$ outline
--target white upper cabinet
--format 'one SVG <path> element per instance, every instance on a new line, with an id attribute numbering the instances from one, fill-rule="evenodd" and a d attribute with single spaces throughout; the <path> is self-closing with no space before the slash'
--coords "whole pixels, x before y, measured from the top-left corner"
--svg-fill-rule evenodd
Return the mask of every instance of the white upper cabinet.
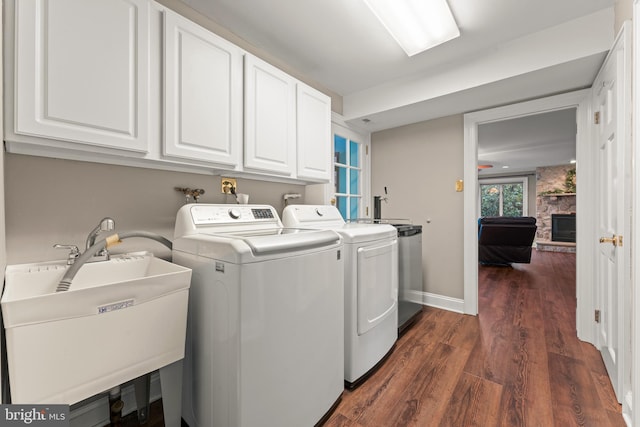
<path id="1" fill-rule="evenodd" d="M 14 153 L 211 174 L 230 172 L 249 178 L 291 182 L 330 182 L 331 174 L 330 98 L 166 7 L 150 0 L 4 0 L 4 116 L 6 149 Z"/>
<path id="2" fill-rule="evenodd" d="M 328 96 L 302 83 L 297 83 L 297 178 L 329 182 L 331 175 L 332 164 L 331 159 L 332 147 L 331 140 L 331 101 Z"/>
<path id="3" fill-rule="evenodd" d="M 243 85 L 242 54 L 241 49 L 194 23 L 167 9 L 164 14 L 164 133 L 163 155 L 168 156 L 213 163 L 225 169 L 233 169 L 239 166 L 241 160 L 242 138 L 242 91 Z"/>
<path id="4" fill-rule="evenodd" d="M 148 149 L 149 105 L 148 73 L 149 69 L 149 2 L 145 0 L 109 0 L 97 1 L 75 0 L 16 0 L 15 4 L 14 60 L 13 122 L 8 126 L 17 134 L 145 153 Z"/>
<path id="5" fill-rule="evenodd" d="M 282 71 L 247 53 L 245 60 L 245 147 L 244 167 L 249 170 L 255 169 L 269 173 L 310 181 L 329 182 L 331 171 L 331 106 L 329 97 L 290 76 Z"/>
<path id="6" fill-rule="evenodd" d="M 282 71 L 251 55 L 247 54 L 245 58 L 245 145 L 244 166 L 248 169 L 254 169 L 266 172 L 289 177 L 295 177 L 296 135 L 296 123 L 295 118 L 296 110 L 296 80 Z"/>

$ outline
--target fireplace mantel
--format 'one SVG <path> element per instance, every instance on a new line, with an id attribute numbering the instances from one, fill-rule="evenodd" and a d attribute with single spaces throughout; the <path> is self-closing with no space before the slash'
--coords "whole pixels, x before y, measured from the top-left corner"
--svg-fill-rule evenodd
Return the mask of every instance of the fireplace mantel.
<path id="1" fill-rule="evenodd" d="M 576 193 L 554 193 L 550 194 L 544 194 L 538 196 L 540 197 L 563 197 L 572 196 L 576 196 Z"/>

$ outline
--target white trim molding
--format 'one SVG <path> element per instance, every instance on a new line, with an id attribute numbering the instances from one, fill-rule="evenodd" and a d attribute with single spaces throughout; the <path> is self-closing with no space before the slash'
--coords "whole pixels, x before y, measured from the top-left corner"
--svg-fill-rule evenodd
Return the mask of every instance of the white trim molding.
<path id="1" fill-rule="evenodd" d="M 626 405 L 623 405 L 623 416 L 628 426 L 640 426 L 640 315 L 638 311 L 640 307 L 640 274 L 637 270 L 640 266 L 640 172 L 638 168 L 640 160 L 640 152 L 637 148 L 640 141 L 640 85 L 640 31 L 638 25 L 640 21 L 640 0 L 634 0 L 633 5 L 632 63 L 632 81 L 633 93 L 632 116 L 633 129 L 632 134 L 632 142 L 633 152 L 631 178 L 633 183 L 631 228 L 630 232 L 632 245 L 631 272 L 632 299 L 631 304 L 631 371 L 631 390 L 625 395 Z M 630 409 L 631 414 L 625 411 L 625 407 Z"/>
<path id="2" fill-rule="evenodd" d="M 405 296 L 409 301 L 432 307 L 459 313 L 464 313 L 464 301 L 461 299 L 425 292 L 411 290 L 405 292 Z"/>

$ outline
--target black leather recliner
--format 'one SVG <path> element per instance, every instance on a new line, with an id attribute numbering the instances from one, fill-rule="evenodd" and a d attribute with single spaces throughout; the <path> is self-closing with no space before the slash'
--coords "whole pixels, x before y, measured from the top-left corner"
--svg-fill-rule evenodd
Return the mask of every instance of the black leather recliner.
<path id="1" fill-rule="evenodd" d="M 479 262 L 485 264 L 493 264 L 530 263 L 531 257 L 532 245 L 537 231 L 536 220 L 534 217 L 483 217 L 478 220 L 479 230 L 478 238 L 479 240 Z"/>

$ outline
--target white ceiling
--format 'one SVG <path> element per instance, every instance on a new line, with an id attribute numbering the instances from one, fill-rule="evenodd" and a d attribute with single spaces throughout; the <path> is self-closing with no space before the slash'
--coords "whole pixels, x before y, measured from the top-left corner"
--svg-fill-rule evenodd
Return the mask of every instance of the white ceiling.
<path id="1" fill-rule="evenodd" d="M 496 122 L 483 124 L 478 127 L 478 164 L 493 165 L 491 169 L 483 169 L 479 171 L 479 176 L 484 176 L 509 173 L 534 171 L 537 166 L 548 166 L 565 165 L 576 159 L 576 109 L 574 108 Z"/>
<path id="2" fill-rule="evenodd" d="M 345 119 L 372 132 L 453 114 L 458 114 L 584 88 L 590 86 L 613 40 L 613 0 L 448 0 L 462 35 L 458 38 L 409 58 L 385 30 L 361 0 L 180 0 L 244 40 L 319 86 L 343 96 Z M 541 129 L 554 130 L 558 119 L 551 114 L 533 118 L 524 118 L 506 126 L 510 129 L 516 124 L 531 128 L 538 134 Z M 527 158 L 543 153 L 554 159 L 566 153 L 553 150 L 566 144 L 549 145 L 552 138 L 564 141 L 566 129 L 558 129 L 558 136 L 539 136 L 545 150 L 528 151 Z M 489 152 L 505 142 L 492 137 L 492 147 L 484 147 L 486 140 L 480 140 L 480 149 Z M 508 129 L 499 129 L 506 135 L 524 135 L 519 131 L 507 133 Z M 508 160 L 496 157 L 493 161 L 499 163 Z M 516 169 L 515 159 L 510 161 Z M 519 167 L 536 167 L 532 164 Z"/>
<path id="3" fill-rule="evenodd" d="M 320 1 L 298 0 L 181 0 L 253 45 L 271 54 L 302 74 L 343 96 L 384 84 L 392 80 L 447 67 L 447 66 L 481 54 L 509 41 L 612 6 L 615 0 L 539 0 L 535 1 L 511 0 L 448 0 L 461 33 L 460 37 L 423 53 L 408 58 L 361 0 L 324 0 Z"/>

